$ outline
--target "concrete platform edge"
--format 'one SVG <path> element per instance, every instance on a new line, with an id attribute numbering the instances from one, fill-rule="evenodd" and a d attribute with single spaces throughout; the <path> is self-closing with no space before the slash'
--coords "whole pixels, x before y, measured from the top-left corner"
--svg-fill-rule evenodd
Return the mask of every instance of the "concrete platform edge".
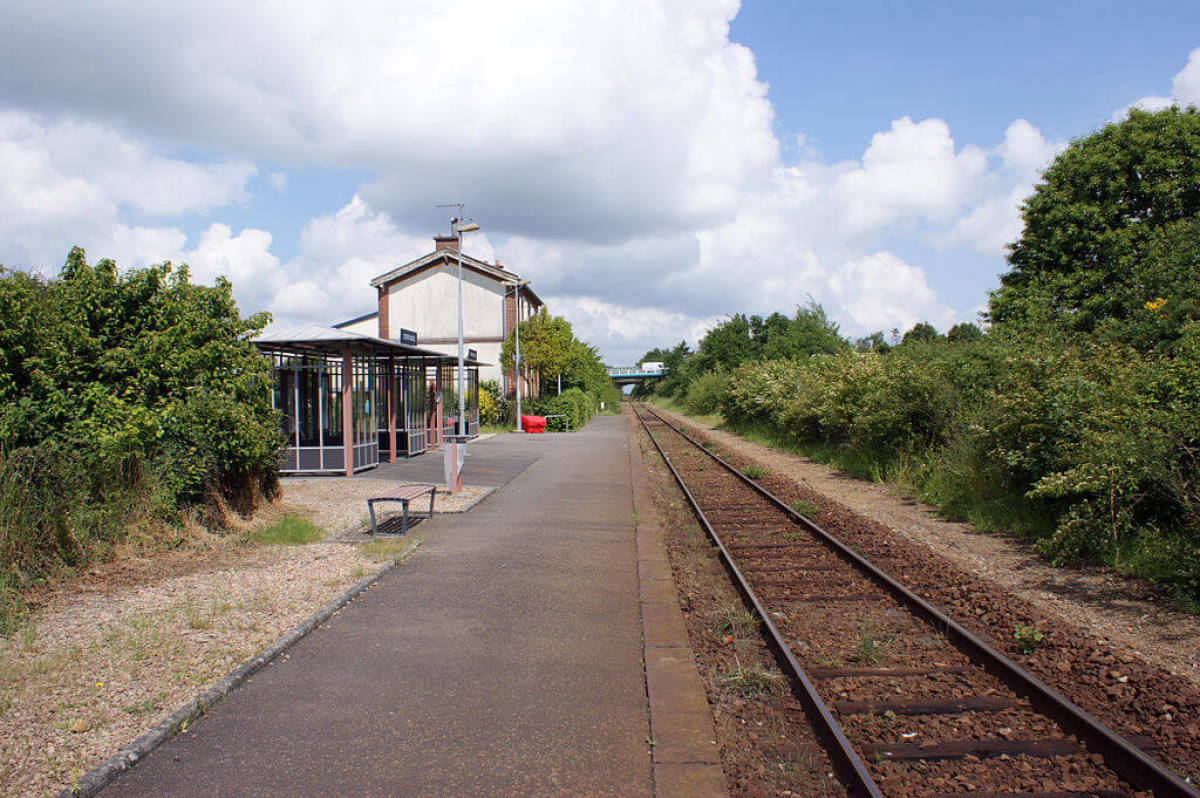
<path id="1" fill-rule="evenodd" d="M 59 791 L 57 798 L 89 798 L 98 794 L 120 773 L 131 768 L 205 712 L 216 705 L 245 681 L 305 637 L 406 558 L 420 545 L 421 540 L 414 540 L 400 554 L 348 588 L 309 617 L 286 632 L 274 642 L 240 665 L 211 687 L 180 707 L 153 727 L 98 766 L 80 777 L 76 786 Z"/>
<path id="2" fill-rule="evenodd" d="M 632 414 L 627 414 L 630 461 L 636 522 L 640 603 L 642 608 L 644 654 L 653 746 L 652 761 L 655 798 L 725 798 L 727 793 L 707 697 L 688 640 L 663 539 L 660 517 L 649 492 L 648 478 L 642 458 L 640 427 Z"/>

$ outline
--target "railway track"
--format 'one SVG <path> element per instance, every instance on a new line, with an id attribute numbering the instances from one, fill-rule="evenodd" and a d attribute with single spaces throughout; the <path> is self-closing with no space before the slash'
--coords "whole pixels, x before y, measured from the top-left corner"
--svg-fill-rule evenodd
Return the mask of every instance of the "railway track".
<path id="1" fill-rule="evenodd" d="M 848 546 L 788 506 L 645 405 L 634 404 L 635 413 L 668 466 L 746 603 L 752 608 L 841 779 L 851 795 L 940 798 L 959 793 L 1032 798 L 1118 798 L 1149 795 L 1200 798 L 1196 790 L 1154 759 L 1151 738 L 1122 738 L 974 634 L 880 570 Z"/>

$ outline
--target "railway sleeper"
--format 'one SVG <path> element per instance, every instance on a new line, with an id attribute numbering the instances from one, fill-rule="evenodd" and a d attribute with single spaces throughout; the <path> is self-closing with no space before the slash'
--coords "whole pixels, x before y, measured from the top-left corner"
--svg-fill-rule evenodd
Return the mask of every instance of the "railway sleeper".
<path id="1" fill-rule="evenodd" d="M 860 747 L 863 754 L 868 760 L 916 761 L 929 761 L 970 757 L 993 758 L 1003 756 L 1027 756 L 1039 758 L 1050 758 L 1088 752 L 1078 741 L 1068 738 L 1044 739 L 990 740 L 962 740 L 920 744 L 908 743 L 864 744 Z M 1130 743 L 1144 751 L 1157 749 L 1158 745 L 1152 738 L 1144 736 L 1130 736 L 1126 738 Z"/>
<path id="2" fill-rule="evenodd" d="M 833 702 L 833 706 L 841 715 L 856 714 L 884 714 L 891 713 L 899 715 L 955 714 L 965 712 L 997 712 L 1022 706 L 1020 702 L 1008 698 L 990 697 L 964 697 L 947 699 L 903 700 L 849 701 L 845 700 Z"/>
<path id="3" fill-rule="evenodd" d="M 976 668 L 969 666 L 940 666 L 936 667 L 902 668 L 868 667 L 816 667 L 808 669 L 809 674 L 818 678 L 859 677 L 912 678 L 944 673 L 959 673 L 974 672 Z"/>
<path id="4" fill-rule="evenodd" d="M 1118 790 L 1101 789 L 1088 791 L 1060 791 L 1038 792 L 983 792 L 977 791 L 969 793 L 971 798 L 1133 798 L 1129 793 Z M 964 793 L 960 792 L 950 793 L 932 793 L 920 796 L 919 798 L 963 798 Z"/>

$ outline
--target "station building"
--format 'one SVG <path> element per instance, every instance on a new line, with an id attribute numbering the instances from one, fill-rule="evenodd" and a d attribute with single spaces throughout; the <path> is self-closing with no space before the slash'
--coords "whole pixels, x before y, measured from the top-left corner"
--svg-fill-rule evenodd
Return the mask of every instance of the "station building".
<path id="1" fill-rule="evenodd" d="M 420 346 L 449 354 L 457 354 L 457 296 L 458 242 L 455 236 L 436 236 L 434 251 L 376 277 L 370 283 L 378 292 L 378 307 L 376 311 L 339 323 L 333 327 L 389 339 L 396 338 L 401 327 L 418 331 Z M 463 346 L 473 349 L 487 365 L 480 370 L 480 380 L 495 380 L 502 385 L 505 395 L 513 396 L 516 388 L 515 374 L 502 372 L 500 353 L 503 342 L 518 322 L 527 319 L 543 306 L 543 302 L 526 282 L 497 262 L 489 263 L 463 253 Z M 522 381 L 523 397 L 535 391 L 537 382 L 526 375 Z"/>
<path id="2" fill-rule="evenodd" d="M 351 474 L 400 457 L 416 456 L 439 448 L 448 436 L 479 434 L 479 380 L 496 379 L 510 396 L 519 388 L 515 373 L 504 374 L 499 364 L 502 343 L 516 324 L 536 312 L 543 304 L 526 282 L 507 269 L 463 254 L 463 289 L 465 428 L 458 430 L 457 390 L 458 250 L 456 237 L 436 236 L 434 251 L 371 280 L 378 293 L 377 311 L 328 326 L 308 325 L 274 331 L 253 341 L 272 361 L 272 405 L 282 412 L 286 445 L 282 474 Z M 525 397 L 536 382 L 526 377 L 519 382 Z"/>

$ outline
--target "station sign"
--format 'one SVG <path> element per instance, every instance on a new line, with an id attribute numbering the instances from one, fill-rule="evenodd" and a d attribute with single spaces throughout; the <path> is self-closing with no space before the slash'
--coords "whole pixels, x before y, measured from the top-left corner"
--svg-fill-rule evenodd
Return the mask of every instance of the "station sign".
<path id="1" fill-rule="evenodd" d="M 418 338 L 416 331 L 402 328 L 400 330 L 399 340 L 401 344 L 411 346 L 417 346 Z"/>

